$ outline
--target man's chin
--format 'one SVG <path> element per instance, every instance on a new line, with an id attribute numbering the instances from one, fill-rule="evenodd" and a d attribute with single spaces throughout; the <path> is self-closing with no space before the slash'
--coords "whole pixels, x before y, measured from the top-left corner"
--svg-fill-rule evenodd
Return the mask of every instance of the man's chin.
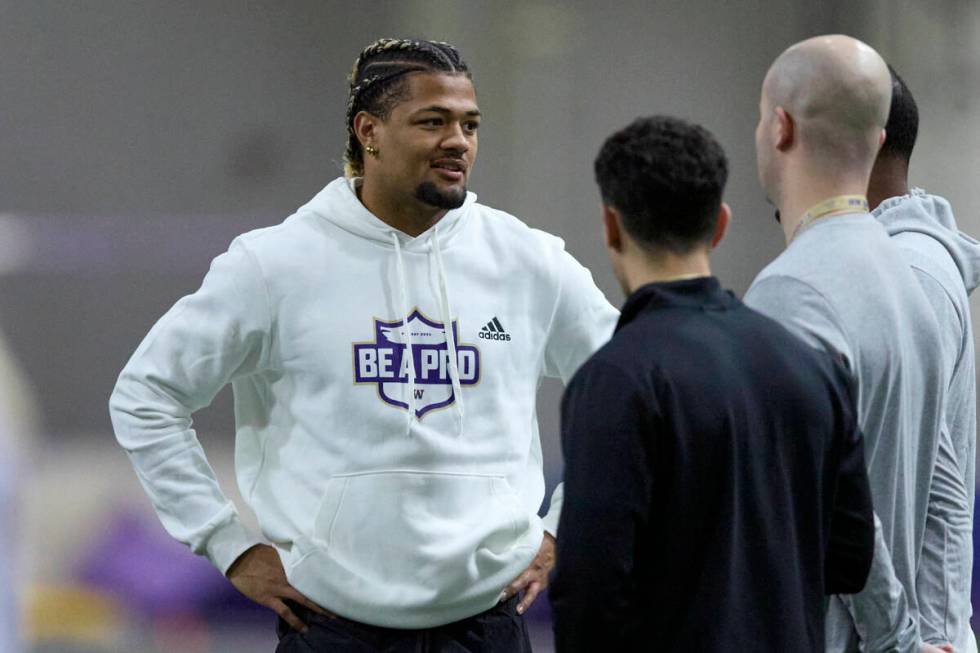
<path id="1" fill-rule="evenodd" d="M 418 185 L 415 190 L 415 196 L 419 201 L 439 209 L 456 209 L 464 204 L 466 197 L 466 190 L 465 185 L 440 188 L 434 182 L 426 181 Z"/>

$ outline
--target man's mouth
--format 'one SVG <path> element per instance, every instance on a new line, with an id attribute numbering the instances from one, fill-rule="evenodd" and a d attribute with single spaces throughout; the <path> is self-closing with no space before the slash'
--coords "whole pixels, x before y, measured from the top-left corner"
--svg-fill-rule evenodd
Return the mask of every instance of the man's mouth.
<path id="1" fill-rule="evenodd" d="M 434 161 L 430 166 L 435 170 L 444 178 L 451 181 L 461 181 L 465 177 L 466 165 L 464 161 L 459 159 L 449 159 L 445 158 Z"/>

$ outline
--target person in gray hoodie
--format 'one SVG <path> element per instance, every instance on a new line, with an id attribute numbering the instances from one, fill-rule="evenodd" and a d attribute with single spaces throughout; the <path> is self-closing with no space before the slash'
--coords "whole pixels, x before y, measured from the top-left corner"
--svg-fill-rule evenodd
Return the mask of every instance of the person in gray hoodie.
<path id="1" fill-rule="evenodd" d="M 918 111 L 914 98 L 902 78 L 891 67 L 892 99 L 885 140 L 871 174 L 868 196 L 873 216 L 881 223 L 907 260 L 933 308 L 941 329 L 942 345 L 940 351 L 951 373 L 947 381 L 947 403 L 935 469 L 936 500 L 929 503 L 922 557 L 916 581 L 920 628 L 923 639 L 934 644 L 951 643 L 957 652 L 977 652 L 977 644 L 969 623 L 972 612 L 970 598 L 973 550 L 972 535 L 974 500 L 976 445 L 976 392 L 974 346 L 968 296 L 980 283 L 980 242 L 959 231 L 950 205 L 945 199 L 908 186 L 909 163 L 918 133 Z"/>
<path id="2" fill-rule="evenodd" d="M 839 35 L 810 38 L 786 50 L 774 61 L 763 83 L 756 143 L 760 182 L 779 211 L 788 248 L 758 275 L 745 297 L 745 304 L 777 320 L 812 345 L 836 354 L 849 369 L 858 388 L 858 421 L 864 434 L 876 522 L 875 554 L 869 579 L 860 594 L 833 597 L 826 618 L 826 639 L 828 651 L 936 651 L 920 637 L 916 585 L 944 406 L 947 372 L 945 359 L 935 354 L 943 342 L 933 309 L 899 248 L 868 211 L 866 196 L 871 169 L 883 140 L 891 93 L 888 66 L 872 48 L 852 38 Z"/>

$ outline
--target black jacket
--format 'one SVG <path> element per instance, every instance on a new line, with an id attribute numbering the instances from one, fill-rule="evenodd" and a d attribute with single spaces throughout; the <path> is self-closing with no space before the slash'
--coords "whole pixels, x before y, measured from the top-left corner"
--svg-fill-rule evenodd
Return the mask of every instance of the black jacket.
<path id="1" fill-rule="evenodd" d="M 775 322 L 748 308 L 711 278 L 644 285 L 627 299 L 614 338 L 579 370 L 567 388 L 562 403 L 562 441 L 566 461 L 563 508 L 559 527 L 556 571 L 551 590 L 557 651 L 739 651 L 822 652 L 824 648 L 824 594 L 859 592 L 867 578 L 874 546 L 872 505 L 851 388 L 846 373 L 825 354 L 811 349 Z"/>

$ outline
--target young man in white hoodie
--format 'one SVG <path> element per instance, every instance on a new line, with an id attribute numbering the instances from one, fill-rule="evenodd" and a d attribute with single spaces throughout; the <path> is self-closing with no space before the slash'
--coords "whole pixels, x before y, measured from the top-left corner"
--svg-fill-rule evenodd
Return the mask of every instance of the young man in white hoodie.
<path id="1" fill-rule="evenodd" d="M 892 97 L 884 142 L 871 173 L 868 195 L 872 213 L 904 255 L 934 311 L 939 325 L 943 344 L 935 353 L 944 358 L 949 375 L 946 381 L 947 400 L 933 477 L 939 488 L 929 503 L 922 556 L 916 579 L 920 631 L 924 640 L 936 645 L 951 644 L 958 653 L 976 653 L 977 644 L 970 626 L 976 441 L 976 391 L 974 345 L 968 295 L 980 284 L 980 243 L 958 229 L 950 204 L 943 198 L 908 185 L 909 164 L 918 133 L 918 108 L 912 95 L 902 78 L 891 67 Z"/>
<path id="2" fill-rule="evenodd" d="M 580 364 L 610 337 L 618 314 L 558 239 L 477 202 L 465 185 L 476 156 L 480 115 L 468 69 L 453 46 L 428 41 L 383 39 L 365 48 L 353 66 L 348 111 L 347 171 L 280 225 L 244 234 L 215 260 L 199 291 L 180 300 L 153 328 L 121 374 L 110 403 L 114 429 L 169 533 L 212 561 L 243 593 L 280 614 L 280 650 L 419 650 L 522 651 L 530 648 L 522 614 L 548 582 L 562 494 L 556 490 L 545 518 L 537 516 L 545 490 L 534 397 L 543 375 L 569 379 Z M 236 420 L 236 472 L 242 495 L 258 517 L 263 537 L 248 532 L 218 486 L 191 425 L 191 416 L 229 382 L 234 386 Z"/>

